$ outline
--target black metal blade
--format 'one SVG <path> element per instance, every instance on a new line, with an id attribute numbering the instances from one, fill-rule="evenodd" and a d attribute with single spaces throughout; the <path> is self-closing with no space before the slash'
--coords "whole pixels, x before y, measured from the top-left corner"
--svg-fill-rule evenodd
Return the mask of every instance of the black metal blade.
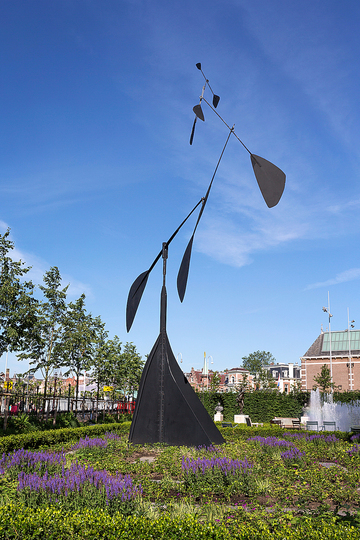
<path id="1" fill-rule="evenodd" d="M 181 302 L 183 301 L 186 289 L 189 270 L 194 234 L 193 234 L 188 244 L 183 257 L 178 274 L 177 279 L 177 284 L 178 294 Z"/>
<path id="2" fill-rule="evenodd" d="M 205 121 L 204 115 L 200 104 L 193 106 L 193 111 L 197 117 L 203 121 Z"/>
<path id="3" fill-rule="evenodd" d="M 220 100 L 220 97 L 219 96 L 214 94 L 213 97 L 213 104 L 214 108 L 216 108 Z"/>
<path id="4" fill-rule="evenodd" d="M 190 145 L 192 145 L 194 136 L 196 121 L 197 121 L 197 117 L 195 117 L 194 122 L 192 128 L 190 139 Z"/>
<path id="5" fill-rule="evenodd" d="M 148 279 L 149 273 L 149 269 L 138 276 L 131 286 L 128 297 L 126 311 L 126 320 L 127 332 L 129 332 L 133 322 L 135 316 Z"/>
<path id="6" fill-rule="evenodd" d="M 277 205 L 282 195 L 285 186 L 286 176 L 284 172 L 272 163 L 259 156 L 252 154 L 250 154 L 252 166 L 260 189 L 264 199 L 268 207 L 271 208 Z"/>

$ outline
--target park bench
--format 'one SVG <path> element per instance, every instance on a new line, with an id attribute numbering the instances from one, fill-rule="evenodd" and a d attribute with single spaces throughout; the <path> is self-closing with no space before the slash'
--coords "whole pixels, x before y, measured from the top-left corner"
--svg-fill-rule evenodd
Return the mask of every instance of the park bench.
<path id="1" fill-rule="evenodd" d="M 307 421 L 306 424 L 306 430 L 313 430 L 318 431 L 318 421 Z"/>
<path id="2" fill-rule="evenodd" d="M 323 426 L 320 426 L 320 430 L 331 431 L 335 431 L 339 428 L 336 427 L 336 422 L 334 421 L 324 421 L 323 424 Z"/>
<path id="3" fill-rule="evenodd" d="M 273 425 L 278 425 L 282 428 L 287 429 L 301 429 L 301 424 L 299 419 L 298 418 L 286 417 L 275 417 L 270 423 Z"/>
<path id="4" fill-rule="evenodd" d="M 263 426 L 263 423 L 253 423 L 250 418 L 251 417 L 246 417 L 246 423 L 248 427 L 254 427 Z"/>

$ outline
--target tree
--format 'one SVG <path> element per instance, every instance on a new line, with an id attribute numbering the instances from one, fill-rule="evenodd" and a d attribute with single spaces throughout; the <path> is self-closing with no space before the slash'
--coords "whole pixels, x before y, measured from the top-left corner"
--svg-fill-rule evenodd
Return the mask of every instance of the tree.
<path id="1" fill-rule="evenodd" d="M 39 287 L 43 294 L 45 299 L 41 301 L 38 308 L 37 329 L 37 333 L 40 337 L 40 339 L 32 341 L 27 351 L 17 355 L 18 360 L 30 359 L 30 364 L 34 365 L 33 371 L 40 370 L 44 379 L 44 398 L 46 398 L 46 393 L 48 380 L 52 373 L 59 363 L 57 356 L 58 352 L 57 348 L 61 342 L 63 331 L 63 321 L 67 310 L 66 301 L 66 296 L 69 285 L 61 289 L 61 276 L 58 267 L 54 266 L 44 274 L 43 280 L 45 285 L 40 285 Z"/>
<path id="2" fill-rule="evenodd" d="M 8 348 L 11 352 L 27 348 L 29 340 L 35 340 L 40 339 L 36 333 L 36 326 L 38 302 L 33 296 L 33 291 L 35 287 L 31 280 L 27 281 L 21 281 L 21 278 L 29 271 L 31 267 L 25 267 L 21 260 L 17 262 L 13 261 L 9 255 L 9 252 L 14 249 L 14 243 L 8 239 L 10 232 L 8 228 L 4 235 L 0 235 L 0 357 Z"/>
<path id="3" fill-rule="evenodd" d="M 56 345 L 54 349 L 54 353 L 59 361 L 59 365 L 69 368 L 65 375 L 74 374 L 76 378 L 76 402 L 78 398 L 79 386 L 79 377 L 86 371 L 90 370 L 93 365 L 94 357 L 94 351 L 96 339 L 96 332 L 100 319 L 99 317 L 95 319 L 89 314 L 86 313 L 85 304 L 85 294 L 83 294 L 74 302 L 69 302 L 66 313 L 63 318 L 62 323 L 63 330 L 60 341 Z"/>
<path id="4" fill-rule="evenodd" d="M 217 393 L 219 390 L 221 383 L 221 378 L 218 371 L 214 371 L 211 377 L 210 378 L 209 391 L 212 393 Z"/>
<path id="5" fill-rule="evenodd" d="M 138 388 L 144 363 L 137 352 L 134 343 L 126 343 L 122 352 L 122 344 L 118 336 L 115 336 L 114 339 L 110 339 L 103 343 L 96 356 L 95 355 L 94 377 L 99 387 L 104 384 L 112 386 L 116 389 L 121 391 L 123 395 L 128 395 Z"/>
<path id="6" fill-rule="evenodd" d="M 247 356 L 242 357 L 243 363 L 242 367 L 246 369 L 253 375 L 259 374 L 263 371 L 264 366 L 268 365 L 275 362 L 275 358 L 270 352 L 260 351 L 258 351 L 251 353 Z"/>
<path id="7" fill-rule="evenodd" d="M 324 364 L 321 369 L 320 374 L 314 376 L 314 379 L 317 384 L 320 388 L 320 389 L 323 393 L 327 393 L 328 389 L 330 391 L 334 388 L 334 383 L 332 382 L 331 377 L 330 370 L 326 364 Z"/>

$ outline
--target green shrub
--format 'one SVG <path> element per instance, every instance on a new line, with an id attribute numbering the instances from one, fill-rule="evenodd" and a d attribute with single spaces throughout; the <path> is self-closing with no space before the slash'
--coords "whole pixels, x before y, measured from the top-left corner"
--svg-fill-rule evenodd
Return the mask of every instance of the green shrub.
<path id="1" fill-rule="evenodd" d="M 308 392 L 302 392 L 286 394 L 277 391 L 261 390 L 249 392 L 245 394 L 243 414 L 248 414 L 253 422 L 270 422 L 275 416 L 282 417 L 289 417 L 300 418 L 305 403 L 309 398 Z M 223 413 L 225 421 L 234 421 L 234 415 L 240 414 L 240 410 L 236 401 L 237 393 L 219 393 L 203 392 L 197 394 L 212 418 L 214 416 L 216 404 L 220 402 L 224 409 Z"/>
<path id="2" fill-rule="evenodd" d="M 72 441 L 77 441 L 84 436 L 94 437 L 103 435 L 107 431 L 114 431 L 120 434 L 127 434 L 130 429 L 130 422 L 124 422 L 122 423 L 103 424 L 74 428 L 65 428 L 56 430 L 44 431 L 38 431 L 17 435 L 9 435 L 0 438 L 0 453 L 13 451 L 21 448 L 28 449 L 33 449 L 65 443 Z"/>
<path id="3" fill-rule="evenodd" d="M 147 540 L 151 539 L 166 540 L 288 540 L 359 540 L 360 530 L 345 524 L 340 524 L 335 518 L 324 520 L 316 518 L 305 518 L 300 522 L 292 519 L 291 514 L 275 520 L 269 525 L 268 521 L 246 519 L 229 515 L 226 520 L 220 523 L 199 521 L 193 516 L 171 518 L 167 516 L 151 519 L 135 516 L 125 517 L 119 513 L 111 517 L 102 510 L 88 510 L 65 513 L 56 507 L 40 508 L 36 510 L 18 505 L 12 504 L 0 508 L 0 538 L 8 540 L 16 539 L 49 540 Z"/>

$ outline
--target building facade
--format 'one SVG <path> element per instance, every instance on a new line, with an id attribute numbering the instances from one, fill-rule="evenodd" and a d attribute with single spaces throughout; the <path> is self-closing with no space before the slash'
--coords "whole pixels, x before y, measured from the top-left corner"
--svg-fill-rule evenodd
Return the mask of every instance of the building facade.
<path id="1" fill-rule="evenodd" d="M 280 392 L 288 393 L 301 384 L 301 368 L 298 364 L 290 363 L 287 364 L 283 363 L 279 363 L 275 364 L 272 364 L 264 367 L 265 370 L 269 372 L 271 380 L 276 382 L 277 387 Z"/>
<path id="2" fill-rule="evenodd" d="M 343 391 L 356 390 L 360 389 L 360 330 L 347 330 L 343 331 L 322 332 L 301 359 L 301 368 L 302 390 L 312 390 L 316 384 L 314 377 L 320 374 L 322 366 L 326 365 L 332 373 L 332 378 L 335 390 Z"/>

